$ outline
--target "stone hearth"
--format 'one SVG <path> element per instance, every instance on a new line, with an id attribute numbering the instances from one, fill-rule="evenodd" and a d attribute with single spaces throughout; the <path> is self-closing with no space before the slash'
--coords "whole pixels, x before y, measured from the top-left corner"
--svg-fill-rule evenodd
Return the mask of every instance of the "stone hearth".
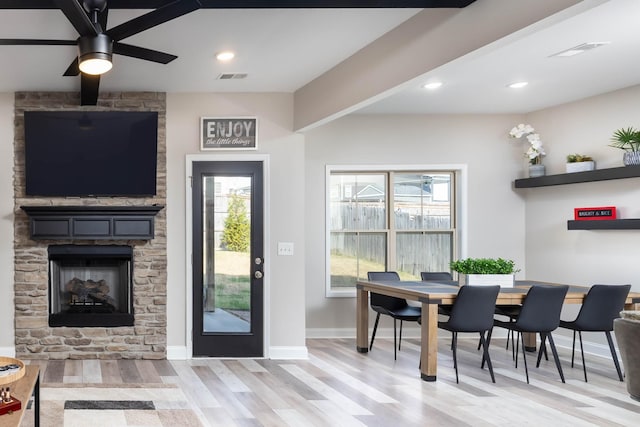
<path id="1" fill-rule="evenodd" d="M 166 216 L 164 208 L 156 215 L 153 239 L 76 240 L 72 238 L 51 240 L 31 238 L 29 218 L 21 206 L 147 206 L 166 205 L 166 145 L 165 136 L 166 102 L 164 93 L 101 93 L 97 107 L 80 107 L 78 93 L 54 93 L 48 92 L 30 93 L 20 92 L 15 95 L 14 175 L 15 337 L 16 357 L 23 359 L 166 359 Z M 111 197 L 97 198 L 42 198 L 25 196 L 24 156 L 24 110 L 87 110 L 158 111 L 157 196 L 140 198 Z M 134 326 L 114 327 L 50 327 L 48 321 L 49 314 L 48 299 L 48 246 L 61 244 L 114 245 L 127 245 L 133 247 L 133 300 Z"/>

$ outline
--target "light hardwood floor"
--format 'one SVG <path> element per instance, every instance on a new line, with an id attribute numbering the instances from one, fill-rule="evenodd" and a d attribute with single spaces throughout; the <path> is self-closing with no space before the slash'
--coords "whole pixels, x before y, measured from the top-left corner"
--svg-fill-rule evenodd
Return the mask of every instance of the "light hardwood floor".
<path id="1" fill-rule="evenodd" d="M 625 383 L 619 382 L 611 360 L 587 355 L 588 383 L 584 382 L 581 365 L 570 368 L 570 350 L 559 348 L 566 384 L 561 383 L 553 361 L 542 361 L 541 368 L 535 368 L 535 354 L 528 353 L 530 384 L 526 383 L 521 357 L 516 370 L 510 352 L 504 349 L 504 339 L 492 342 L 491 351 L 497 382 L 491 383 L 488 371 L 480 369 L 480 353 L 476 350 L 477 340 L 475 336 L 459 340 L 459 361 L 460 383 L 456 385 L 448 337 L 440 339 L 438 381 L 430 383 L 419 380 L 419 341 L 404 339 L 397 361 L 393 360 L 392 339 L 377 339 L 372 351 L 364 355 L 356 352 L 354 339 L 311 339 L 307 341 L 310 355 L 309 360 L 198 359 L 187 361 L 137 361 L 129 360 L 36 362 L 42 366 L 41 387 L 77 387 L 92 384 L 176 384 L 193 404 L 196 413 L 203 425 L 224 426 L 505 426 L 513 425 L 554 426 L 640 426 L 640 403 L 629 398 Z"/>

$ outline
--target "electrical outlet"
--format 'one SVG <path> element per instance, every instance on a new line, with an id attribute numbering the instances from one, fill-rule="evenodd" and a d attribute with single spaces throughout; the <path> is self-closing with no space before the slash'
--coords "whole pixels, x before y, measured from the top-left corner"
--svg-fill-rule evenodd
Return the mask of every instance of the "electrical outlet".
<path id="1" fill-rule="evenodd" d="M 281 256 L 293 256 L 294 252 L 294 243 L 290 242 L 278 242 L 278 255 Z"/>

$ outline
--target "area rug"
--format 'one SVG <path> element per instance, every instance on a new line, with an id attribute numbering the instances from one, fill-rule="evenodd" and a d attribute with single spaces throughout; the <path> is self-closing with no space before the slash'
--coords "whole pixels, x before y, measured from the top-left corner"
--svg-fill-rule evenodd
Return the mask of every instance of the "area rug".
<path id="1" fill-rule="evenodd" d="M 120 384 L 116 385 L 94 384 L 50 384 L 40 389 L 40 426 L 45 427 L 108 427 L 116 426 L 173 427 L 177 426 L 198 427 L 203 425 L 182 391 L 174 384 Z M 24 417 L 23 427 L 33 427 L 33 409 L 31 404 Z"/>

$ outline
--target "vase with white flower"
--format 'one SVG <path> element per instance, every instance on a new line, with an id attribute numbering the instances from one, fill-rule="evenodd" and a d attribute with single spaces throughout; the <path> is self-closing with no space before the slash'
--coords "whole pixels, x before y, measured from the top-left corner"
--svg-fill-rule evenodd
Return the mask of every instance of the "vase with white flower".
<path id="1" fill-rule="evenodd" d="M 529 147 L 525 153 L 525 157 L 527 157 L 529 162 L 529 177 L 536 177 L 545 175 L 545 167 L 542 163 L 542 156 L 546 155 L 539 134 L 535 133 L 535 129 L 531 126 L 527 124 L 519 124 L 510 130 L 509 134 L 513 138 L 519 139 L 525 137 L 529 143 Z"/>

